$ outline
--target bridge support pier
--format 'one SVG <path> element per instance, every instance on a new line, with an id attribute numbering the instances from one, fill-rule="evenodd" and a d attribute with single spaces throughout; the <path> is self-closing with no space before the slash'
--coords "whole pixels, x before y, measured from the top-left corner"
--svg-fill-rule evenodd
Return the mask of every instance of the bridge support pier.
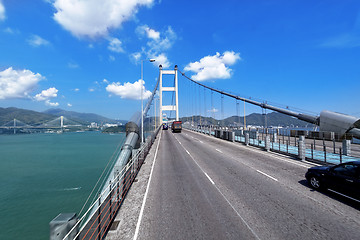
<path id="1" fill-rule="evenodd" d="M 298 156 L 300 160 L 305 160 L 306 156 L 306 151 L 305 140 L 305 136 L 299 136 L 298 147 Z"/>
<path id="2" fill-rule="evenodd" d="M 346 140 L 345 138 L 342 142 L 343 155 L 346 155 L 347 156 L 351 154 L 351 140 Z"/>

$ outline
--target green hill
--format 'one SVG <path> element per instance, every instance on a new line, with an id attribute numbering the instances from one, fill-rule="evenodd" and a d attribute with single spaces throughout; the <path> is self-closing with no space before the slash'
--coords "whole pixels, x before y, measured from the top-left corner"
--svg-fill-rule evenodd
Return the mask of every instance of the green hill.
<path id="1" fill-rule="evenodd" d="M 39 124 L 46 122 L 55 118 L 57 117 L 55 116 L 50 114 L 42 113 L 30 110 L 21 109 L 13 107 L 8 107 L 10 108 L 0 108 L 0 126 L 4 125 L 16 119 L 20 121 L 30 125 Z"/>
<path id="2" fill-rule="evenodd" d="M 267 126 L 280 126 L 284 127 L 292 125 L 302 127 L 310 126 L 311 124 L 297 119 L 284 114 L 275 112 L 272 112 L 268 114 L 267 113 L 266 118 Z M 223 120 L 214 119 L 210 117 L 201 117 L 201 123 L 204 125 L 213 124 L 217 125 L 217 124 L 229 126 L 244 126 L 244 116 L 234 116 L 226 118 Z M 257 113 L 253 113 L 246 116 L 246 125 L 262 126 L 266 125 L 265 124 L 265 115 Z M 197 124 L 200 124 L 200 116 L 194 116 L 190 117 L 184 117 L 180 120 L 184 122 L 189 121 L 193 121 Z"/>

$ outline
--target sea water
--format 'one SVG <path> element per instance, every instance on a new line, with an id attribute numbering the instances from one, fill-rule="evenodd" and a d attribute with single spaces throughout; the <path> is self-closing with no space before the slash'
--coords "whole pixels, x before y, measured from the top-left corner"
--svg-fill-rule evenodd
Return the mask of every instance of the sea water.
<path id="1" fill-rule="evenodd" d="M 106 165 L 117 148 L 124 140 L 124 134 L 103 134 L 99 132 L 85 132 L 81 133 L 45 134 L 9 135 L 0 135 L 0 239 L 49 239 L 49 222 L 60 213 L 78 213 L 83 205 Z"/>

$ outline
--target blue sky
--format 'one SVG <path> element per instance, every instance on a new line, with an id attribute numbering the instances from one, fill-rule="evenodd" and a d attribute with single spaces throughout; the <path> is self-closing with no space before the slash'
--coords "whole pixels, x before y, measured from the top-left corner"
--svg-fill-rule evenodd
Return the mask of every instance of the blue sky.
<path id="1" fill-rule="evenodd" d="M 170 69 L 176 65 L 189 76 L 209 86 L 229 91 L 238 95 L 316 114 L 326 109 L 360 117 L 360 28 L 360 2 L 347 0 L 341 1 L 231 1 L 209 1 L 137 0 L 131 1 L 116 0 L 0 0 L 0 107 L 17 107 L 41 111 L 54 107 L 81 112 L 91 112 L 118 119 L 129 119 L 136 109 L 140 109 L 140 59 L 156 58 L 156 63 L 144 62 L 145 97 L 153 90 L 158 74 L 158 64 Z M 193 86 L 183 78 L 179 77 L 180 115 L 199 114 L 213 115 L 217 118 L 243 113 L 243 105 L 237 109 L 235 100 L 225 99 L 221 105 L 221 96 L 214 94 L 211 107 L 211 93 Z M 260 108 L 246 105 L 246 113 L 261 112 Z"/>

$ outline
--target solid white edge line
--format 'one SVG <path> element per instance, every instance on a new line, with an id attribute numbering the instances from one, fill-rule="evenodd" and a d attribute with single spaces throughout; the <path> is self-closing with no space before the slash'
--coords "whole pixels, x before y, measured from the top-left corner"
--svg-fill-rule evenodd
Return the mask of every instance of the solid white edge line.
<path id="1" fill-rule="evenodd" d="M 204 173 L 212 184 L 215 185 L 215 183 L 214 182 L 206 172 L 204 172 Z"/>
<path id="2" fill-rule="evenodd" d="M 214 149 L 217 151 L 221 153 L 224 153 L 220 150 L 218 149 Z"/>
<path id="3" fill-rule="evenodd" d="M 255 170 L 258 172 L 271 179 L 277 182 L 279 181 L 275 178 L 259 170 Z"/>
<path id="4" fill-rule="evenodd" d="M 138 236 L 143 214 L 147 198 L 147 196 L 149 189 L 152 177 L 153 171 L 155 164 L 158 151 L 160 142 L 161 140 L 162 133 L 161 131 L 160 135 L 156 150 L 155 152 L 153 164 L 151 170 L 149 179 L 143 201 L 140 212 L 138 220 L 136 227 L 136 228 L 133 240 L 136 240 Z"/>

